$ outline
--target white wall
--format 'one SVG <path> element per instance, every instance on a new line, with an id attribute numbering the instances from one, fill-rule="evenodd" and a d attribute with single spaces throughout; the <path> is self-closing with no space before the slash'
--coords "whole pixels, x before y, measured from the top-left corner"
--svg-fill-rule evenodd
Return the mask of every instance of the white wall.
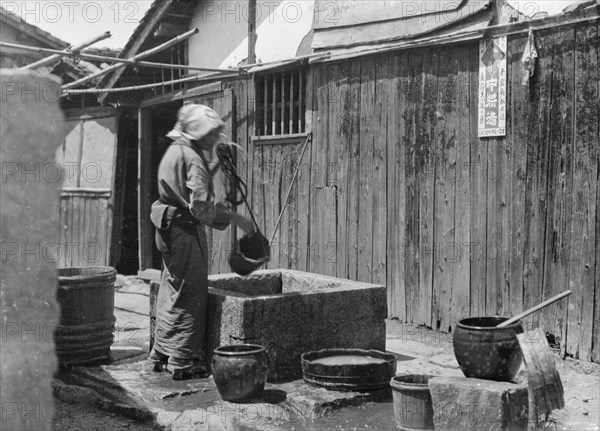
<path id="1" fill-rule="evenodd" d="M 248 0 L 235 1 L 211 0 L 198 4 L 190 28 L 198 27 L 200 32 L 189 40 L 190 65 L 202 67 L 216 67 L 220 68 L 235 67 L 248 56 L 247 50 L 248 46 Z M 257 30 L 256 57 L 263 62 L 293 58 L 302 39 L 311 31 L 314 1 L 309 0 L 257 0 Z"/>

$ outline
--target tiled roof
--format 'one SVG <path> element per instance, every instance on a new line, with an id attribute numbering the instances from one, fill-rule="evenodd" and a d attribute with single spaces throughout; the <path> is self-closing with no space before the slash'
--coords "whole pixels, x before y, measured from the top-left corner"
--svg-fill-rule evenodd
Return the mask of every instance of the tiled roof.
<path id="1" fill-rule="evenodd" d="M 34 25 L 28 23 L 18 16 L 9 12 L 0 6 L 0 20 L 2 24 L 11 26 L 37 40 L 41 43 L 54 49 L 64 49 L 70 46 L 70 44 L 58 38 Z"/>

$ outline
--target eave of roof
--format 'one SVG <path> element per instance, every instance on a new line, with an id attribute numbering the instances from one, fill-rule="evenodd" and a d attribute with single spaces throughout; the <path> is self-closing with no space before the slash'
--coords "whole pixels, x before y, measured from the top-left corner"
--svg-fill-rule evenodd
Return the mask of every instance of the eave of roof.
<path id="1" fill-rule="evenodd" d="M 0 14 L 3 25 L 9 25 L 13 27 L 44 44 L 54 49 L 65 49 L 70 46 L 70 44 L 58 38 L 34 25 L 28 23 L 18 16 L 9 12 L 0 6 Z"/>
<path id="2" fill-rule="evenodd" d="M 144 50 L 143 48 L 150 48 L 159 44 L 159 41 L 153 43 L 152 34 L 157 25 L 165 19 L 169 19 L 169 13 L 176 12 L 178 8 L 188 12 L 190 21 L 193 13 L 193 7 L 197 4 L 197 0 L 155 0 L 146 13 L 134 31 L 123 49 L 118 56 L 121 58 L 129 58 Z M 98 88 L 105 88 L 110 89 L 118 82 L 125 70 L 131 69 L 131 66 L 125 66 L 106 76 L 99 83 Z M 107 95 L 107 93 L 99 98 L 100 102 L 103 102 Z M 152 43 L 147 46 L 149 39 Z"/>

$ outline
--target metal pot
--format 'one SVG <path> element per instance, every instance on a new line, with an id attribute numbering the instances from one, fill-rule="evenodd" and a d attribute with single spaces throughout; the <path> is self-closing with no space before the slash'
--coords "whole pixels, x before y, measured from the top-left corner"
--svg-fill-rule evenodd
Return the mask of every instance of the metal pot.
<path id="1" fill-rule="evenodd" d="M 520 321 L 503 328 L 496 328 L 497 325 L 509 319 L 502 317 L 472 317 L 460 321 L 456 327 L 453 338 L 454 351 L 458 364 L 466 377 L 500 381 L 512 381 L 516 376 L 523 361 L 522 354 L 516 334 L 524 333 Z"/>

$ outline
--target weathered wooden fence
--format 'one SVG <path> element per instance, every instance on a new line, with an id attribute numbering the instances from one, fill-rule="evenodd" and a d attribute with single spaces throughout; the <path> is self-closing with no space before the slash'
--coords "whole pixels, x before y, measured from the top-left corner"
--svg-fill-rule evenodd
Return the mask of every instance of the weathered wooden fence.
<path id="1" fill-rule="evenodd" d="M 374 56 L 312 66 L 307 88 L 313 104 L 309 117 L 314 137 L 310 153 L 306 155 L 276 242 L 272 267 L 287 267 L 388 285 L 389 314 L 402 320 L 448 331 L 459 319 L 471 315 L 512 315 L 566 289 L 573 289 L 573 296 L 526 320 L 528 325 L 541 325 L 561 339 L 562 352 L 600 362 L 600 253 L 599 120 L 598 21 L 535 32 L 540 57 L 536 73 L 527 86 L 521 83 L 520 63 L 527 35 L 509 36 L 507 137 L 500 139 L 479 139 L 477 131 L 479 57 L 477 43 L 408 50 L 384 56 Z M 270 238 L 302 147 L 302 141 L 276 145 L 254 144 L 248 139 L 252 129 L 252 86 L 243 82 L 235 83 L 238 142 L 249 142 L 247 170 L 254 210 Z"/>
<path id="2" fill-rule="evenodd" d="M 111 108 L 89 108 L 85 110 L 67 110 L 66 135 L 64 145 L 56 151 L 56 163 L 38 168 L 41 180 L 62 183 L 59 213 L 59 243 L 50 245 L 41 251 L 43 257 L 57 262 L 60 267 L 95 266 L 103 266 L 111 264 L 118 249 L 113 242 L 113 236 L 117 236 L 121 226 L 113 226 L 113 216 L 115 212 L 115 172 L 117 145 L 118 115 L 116 110 Z"/>

